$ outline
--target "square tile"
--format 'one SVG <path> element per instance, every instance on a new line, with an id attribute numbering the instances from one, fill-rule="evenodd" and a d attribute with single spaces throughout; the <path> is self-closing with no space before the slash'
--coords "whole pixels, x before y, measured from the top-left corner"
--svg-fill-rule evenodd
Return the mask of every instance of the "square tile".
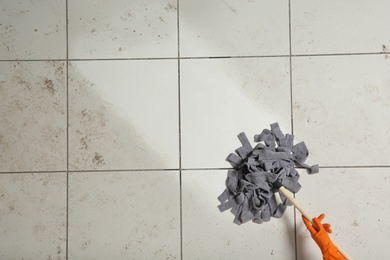
<path id="1" fill-rule="evenodd" d="M 130 1 L 122 0 L 109 1 L 101 0 L 87 0 L 81 1 L 73 0 L 69 0 L 68 6 L 69 14 L 69 54 L 70 58 L 85 59 L 108 58 L 160 57 L 177 57 L 177 9 L 175 0 L 154 0 L 150 1 L 134 0 Z"/>
<path id="2" fill-rule="evenodd" d="M 221 213 L 218 209 L 219 202 L 217 198 L 225 189 L 225 183 L 227 172 L 223 170 L 210 170 L 204 171 L 193 170 L 182 172 L 182 177 L 183 243 L 183 259 L 276 259 L 295 260 L 294 225 L 294 211 L 293 207 L 289 207 L 284 214 L 282 218 L 273 218 L 268 222 L 259 225 L 251 222 L 240 225 L 233 224 L 234 216 L 229 211 Z"/>
<path id="3" fill-rule="evenodd" d="M 390 112 L 390 60 L 385 58 L 385 55 L 373 55 L 369 56 L 305 57 L 293 58 L 292 68 L 293 72 L 293 94 L 294 134 L 305 141 L 311 153 L 311 160 L 323 166 L 356 166 L 389 165 L 390 161 L 389 157 L 390 147 L 383 142 L 390 139 L 390 120 L 387 116 Z"/>
<path id="4" fill-rule="evenodd" d="M 0 10 L 0 37 L 2 40 L 0 46 L 0 59 L 6 60 L 17 59 L 62 59 L 66 57 L 66 2 L 61 0 L 43 0 L 21 1 L 3 0 Z"/>
<path id="5" fill-rule="evenodd" d="M 297 200 L 315 217 L 324 212 L 326 216 L 323 222 L 331 224 L 333 232 L 331 236 L 349 255 L 355 259 L 386 259 L 388 256 L 388 250 L 382 241 L 389 241 L 390 237 L 388 232 L 390 225 L 387 220 L 390 216 L 390 212 L 386 207 L 390 202 L 390 192 L 388 188 L 390 184 L 388 169 L 374 168 L 350 168 L 346 169 L 338 168 L 333 169 L 320 169 L 320 173 L 314 176 L 301 175 L 300 183 L 302 184 L 302 189 L 297 195 Z M 317 259 L 321 259 L 321 252 L 315 243 L 311 238 L 309 233 L 301 220 L 300 214 L 297 218 L 297 239 L 298 259 L 306 260 Z"/>
<path id="6" fill-rule="evenodd" d="M 317 54 L 340 53 L 356 53 L 381 52 L 390 49 L 390 25 L 388 17 L 388 10 L 390 10 L 390 2 L 385 0 L 363 1 L 356 2 L 352 0 L 344 1 L 330 0 L 332 1 L 307 0 L 291 1 L 291 34 L 292 54 Z"/>
<path id="7" fill-rule="evenodd" d="M 70 173 L 69 219 L 69 259 L 180 259 L 180 210 L 179 187 L 179 171 L 157 171 L 151 172 L 144 171 L 140 172 L 106 172 Z"/>
<path id="8" fill-rule="evenodd" d="M 290 133 L 290 116 L 289 58 L 240 58 L 237 59 L 182 60 L 180 73 L 181 77 L 181 86 L 182 166 L 186 168 L 231 167 L 224 159 L 241 144 L 236 136 L 241 132 L 245 132 L 250 140 L 257 134 L 274 122 L 278 122 L 285 133 Z"/>
<path id="9" fill-rule="evenodd" d="M 250 0 L 246 1 L 232 0 L 200 0 L 196 1 L 188 0 L 181 0 L 179 5 L 180 41 L 181 56 L 205 56 L 209 57 L 222 56 L 240 56 L 263 55 L 289 55 L 289 32 L 288 1 L 284 0 L 274 1 L 258 1 Z"/>
<path id="10" fill-rule="evenodd" d="M 37 173 L 31 174 L 25 173 L 21 174 L 0 174 L 0 233 L 2 238 L 0 242 L 0 259 L 65 259 L 66 247 L 66 173 Z"/>
<path id="11" fill-rule="evenodd" d="M 177 67 L 177 60 L 159 60 L 147 61 L 138 60 L 134 61 L 105 61 L 71 62 L 69 70 L 69 168 L 75 170 L 108 169 L 112 170 L 121 169 L 177 169 L 179 157 L 179 141 Z"/>
<path id="12" fill-rule="evenodd" d="M 47 61 L 49 62 L 0 62 L 0 69 L 2 76 L 0 80 L 0 95 L 2 99 L 0 106 L 0 151 L 0 172 L 27 171 L 43 171 L 66 170 L 66 67 L 64 62 Z"/>

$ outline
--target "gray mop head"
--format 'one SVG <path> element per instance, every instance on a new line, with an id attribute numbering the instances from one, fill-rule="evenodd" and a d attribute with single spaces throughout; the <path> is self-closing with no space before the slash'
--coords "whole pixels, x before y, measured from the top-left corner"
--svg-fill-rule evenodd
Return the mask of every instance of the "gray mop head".
<path id="1" fill-rule="evenodd" d="M 241 133 L 237 136 L 243 145 L 225 159 L 228 160 L 234 169 L 228 170 L 226 183 L 227 189 L 217 198 L 221 203 L 218 207 L 221 212 L 231 209 L 231 211 L 235 216 L 234 223 L 241 224 L 251 220 L 256 223 L 260 224 L 267 221 L 272 217 L 278 218 L 282 216 L 287 207 L 292 205 L 283 194 L 279 193 L 277 188 L 272 184 L 276 181 L 280 182 L 285 188 L 295 193 L 299 191 L 301 187 L 299 183 L 299 174 L 295 168 L 297 166 L 308 169 L 310 173 L 317 173 L 319 170 L 318 165 L 310 166 L 305 163 L 309 153 L 304 141 L 294 145 L 293 140 L 295 136 L 288 134 L 284 135 L 280 129 L 278 123 L 271 124 L 271 130 L 264 129 L 261 134 L 254 136 L 254 142 L 258 143 L 253 149 L 252 146 L 244 133 Z M 280 197 L 281 203 L 277 202 L 275 195 L 277 191 Z"/>

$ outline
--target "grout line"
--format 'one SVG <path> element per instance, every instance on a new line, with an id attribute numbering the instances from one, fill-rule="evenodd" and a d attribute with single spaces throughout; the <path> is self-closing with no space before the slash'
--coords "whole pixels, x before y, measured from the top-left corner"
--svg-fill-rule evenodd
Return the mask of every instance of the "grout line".
<path id="1" fill-rule="evenodd" d="M 69 19 L 68 10 L 68 0 L 66 0 L 65 4 L 66 12 L 66 171 L 66 226 L 66 246 L 65 259 L 67 259 L 68 260 L 69 256 L 69 28 L 68 17 Z"/>
<path id="2" fill-rule="evenodd" d="M 177 40 L 178 44 L 177 49 L 178 47 L 177 53 L 177 57 L 178 73 L 177 77 L 178 87 L 178 124 L 179 142 L 179 170 L 183 169 L 182 168 L 181 155 L 181 86 L 180 67 L 180 58 L 181 60 L 180 53 L 180 46 L 179 27 L 179 0 L 177 0 L 176 5 L 177 3 Z"/>
<path id="3" fill-rule="evenodd" d="M 378 55 L 386 55 L 390 54 L 390 52 L 369 52 L 365 53 L 336 53 L 302 54 L 298 54 L 276 55 L 262 55 L 254 56 L 252 55 L 248 56 L 242 55 L 244 56 L 208 56 L 180 57 L 181 60 L 188 59 L 223 59 L 246 58 L 275 58 L 280 57 L 284 58 L 289 57 L 312 57 L 325 56 L 323 57 L 332 56 L 355 56 Z M 91 61 L 120 61 L 153 60 L 177 60 L 179 57 L 149 57 L 151 58 L 144 57 L 139 58 L 105 58 L 89 59 L 87 58 L 83 59 L 68 59 L 70 58 L 62 59 L 16 59 L 10 60 L 8 59 L 0 60 L 0 62 L 31 62 L 54 61 L 86 61 L 84 62 Z"/>
<path id="4" fill-rule="evenodd" d="M 183 201 L 182 178 L 182 152 L 181 147 L 182 149 L 181 130 L 181 76 L 180 72 L 181 66 L 180 59 L 181 61 L 180 52 L 180 27 L 179 4 L 179 0 L 176 1 L 177 19 L 177 57 L 178 73 L 177 77 L 178 83 L 178 119 L 179 151 L 179 192 L 180 196 L 179 201 L 180 210 L 179 214 L 180 222 L 180 259 L 183 260 Z"/>
<path id="5" fill-rule="evenodd" d="M 368 52 L 366 53 L 332 53 L 314 54 L 300 54 L 290 55 L 293 57 L 309 57 L 326 56 L 357 56 L 374 55 L 385 55 L 390 53 L 388 52 Z"/>
<path id="6" fill-rule="evenodd" d="M 233 168 L 230 167 L 226 167 L 228 168 L 183 168 L 182 171 L 197 171 L 201 170 L 205 171 L 210 170 L 228 170 Z"/>
<path id="7" fill-rule="evenodd" d="M 38 171 L 26 171 L 4 172 L 0 172 L 0 174 L 23 174 L 56 173 L 62 173 L 66 172 L 73 173 L 78 173 L 89 172 L 98 173 L 121 172 L 139 172 L 168 171 L 210 171 L 227 170 L 232 169 L 231 167 L 221 168 L 216 167 L 214 168 L 210 167 L 206 168 L 165 168 L 157 169 L 109 169 L 105 170 L 100 169 L 90 170 L 61 170 L 63 171 L 58 170 L 50 171 L 52 170 Z M 386 169 L 390 168 L 390 165 L 374 165 L 356 166 L 350 165 L 352 166 L 320 166 L 319 169 L 377 169 L 382 169 L 380 168 Z M 307 168 L 299 167 L 294 167 L 300 170 L 304 170 Z"/>
<path id="8" fill-rule="evenodd" d="M 292 74 L 292 53 L 291 34 L 292 34 L 291 29 L 291 5 L 289 0 L 288 5 L 288 12 L 289 22 L 289 70 L 290 96 L 290 114 L 291 130 L 291 134 L 294 135 L 294 125 L 293 106 L 293 93 Z"/>
<path id="9" fill-rule="evenodd" d="M 289 55 L 261 55 L 255 56 L 251 55 L 247 56 L 243 55 L 241 56 L 209 56 L 185 57 L 181 57 L 181 59 L 219 59 L 231 59 L 238 58 L 236 59 L 243 58 L 268 58 L 289 57 Z"/>
<path id="10" fill-rule="evenodd" d="M 289 32 L 289 71 L 290 91 L 290 110 L 291 130 L 291 134 L 294 135 L 294 124 L 293 103 L 293 92 L 292 71 L 292 44 L 291 37 L 292 33 L 291 26 L 291 1 L 289 0 L 288 2 L 288 6 Z M 297 235 L 297 213 L 295 207 L 294 208 L 293 220 L 294 222 L 294 242 L 295 260 L 298 260 Z M 295 199 L 295 192 L 293 195 Z"/>
<path id="11" fill-rule="evenodd" d="M 142 58 L 106 58 L 88 59 L 69 59 L 69 61 L 131 61 L 148 60 L 175 60 L 178 58 L 176 57 L 153 57 L 149 58 L 146 57 Z"/>
<path id="12" fill-rule="evenodd" d="M 169 168 L 165 169 L 105 169 L 100 169 L 82 170 L 69 170 L 69 172 L 74 173 L 85 173 L 90 172 L 97 173 L 102 172 L 100 173 L 118 172 L 146 172 L 165 171 L 178 171 L 181 169 L 177 168 Z"/>

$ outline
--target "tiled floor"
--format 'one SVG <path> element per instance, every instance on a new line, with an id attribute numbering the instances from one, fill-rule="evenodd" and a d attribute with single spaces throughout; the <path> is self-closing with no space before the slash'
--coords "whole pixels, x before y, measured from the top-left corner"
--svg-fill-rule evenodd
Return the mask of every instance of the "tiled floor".
<path id="1" fill-rule="evenodd" d="M 239 226 L 232 223 L 233 214 L 218 212 L 216 197 L 224 190 L 227 167 L 226 156 L 240 145 L 235 135 L 243 131 L 250 137 L 277 121 L 285 133 L 293 133 L 298 141 L 304 140 L 310 151 L 309 164 L 320 163 L 320 173 L 316 175 L 301 174 L 302 189 L 295 197 L 314 215 L 325 213 L 334 230 L 333 238 L 355 259 L 387 259 L 390 251 L 386 243 L 389 239 L 390 165 L 390 2 L 385 0 L 363 1 L 343 1 L 185 0 L 115 1 L 40 0 L 22 1 L 2 0 L 0 7 L 0 259 L 258 259 L 303 260 L 322 259 L 320 252 L 303 226 L 299 214 L 291 206 L 282 218 L 260 225 L 249 223 Z"/>

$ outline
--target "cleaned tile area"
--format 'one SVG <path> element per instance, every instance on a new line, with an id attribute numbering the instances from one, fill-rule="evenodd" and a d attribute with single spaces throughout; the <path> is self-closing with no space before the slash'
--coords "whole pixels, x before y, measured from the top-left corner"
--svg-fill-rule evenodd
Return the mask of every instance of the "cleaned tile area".
<path id="1" fill-rule="evenodd" d="M 225 188 L 226 170 L 191 170 L 182 172 L 183 206 L 183 259 L 241 259 L 243 255 L 248 259 L 294 259 L 284 257 L 289 256 L 294 257 L 295 246 L 293 242 L 294 240 L 294 211 L 293 207 L 289 207 L 281 219 L 272 219 L 270 222 L 261 224 L 248 223 L 240 226 L 233 224 L 234 216 L 228 211 L 221 213 L 217 209 L 218 201 L 215 200 L 222 192 Z"/>
<path id="2" fill-rule="evenodd" d="M 240 132 L 245 131 L 249 139 L 260 132 L 271 123 L 279 122 L 283 130 L 290 132 L 290 111 L 289 62 L 288 58 L 241 58 L 239 59 L 216 59 L 182 60 L 180 73 L 181 79 L 181 134 L 182 162 L 184 168 L 198 168 L 227 167 L 231 166 L 224 159 L 240 145 L 236 137 Z"/>
<path id="3" fill-rule="evenodd" d="M 302 188 L 295 196 L 305 209 L 315 217 L 324 212 L 334 231 L 333 238 L 355 259 L 386 259 L 390 211 L 386 207 L 390 197 L 388 190 L 390 122 L 390 46 L 388 14 L 389 1 L 332 1 L 198 0 L 107 1 L 45 0 L 17 1 L 5 0 L 0 4 L 0 232 L 0 258 L 62 260 L 95 259 L 181 259 L 258 259 L 297 260 L 322 259 L 320 251 L 303 226 L 300 213 L 290 206 L 281 218 L 262 224 L 247 223 L 239 226 L 233 223 L 234 217 L 230 212 L 219 212 L 217 197 L 225 190 L 227 171 L 231 166 L 224 159 L 241 145 L 236 135 L 244 131 L 253 145 L 253 136 L 277 121 L 282 131 L 295 135 L 294 143 L 304 140 L 310 152 L 308 164 L 320 164 L 320 173 L 311 175 L 300 169 Z"/>
<path id="4" fill-rule="evenodd" d="M 389 223 L 385 220 L 390 216 L 386 209 L 386 205 L 390 202 L 389 179 L 388 169 L 384 168 L 346 168 L 342 169 L 323 169 L 317 177 L 301 174 L 301 183 L 304 188 L 297 194 L 296 198 L 303 204 L 309 207 L 312 215 L 317 216 L 322 213 L 326 214 L 324 222 L 331 223 L 333 229 L 332 238 L 354 257 L 354 259 L 369 259 L 374 256 L 377 259 L 386 259 L 388 254 L 388 249 L 382 241 L 388 241 L 390 237 L 387 231 L 390 227 Z M 297 228 L 297 239 L 298 259 L 308 260 L 311 259 L 321 259 L 321 254 L 315 244 L 310 241 L 309 236 L 302 223 L 298 221 Z"/>
<path id="5" fill-rule="evenodd" d="M 311 149 L 311 159 L 324 166 L 356 166 L 379 165 L 385 166 L 390 164 L 390 150 L 384 141 L 390 139 L 390 120 L 385 115 L 390 113 L 390 60 L 384 55 L 360 56 L 351 55 L 336 57 L 293 57 L 293 77 L 294 89 L 293 93 L 294 125 L 294 132 L 298 138 L 304 137 Z"/>
<path id="6" fill-rule="evenodd" d="M 187 57 L 195 57 L 244 56 L 271 55 L 285 55 L 289 53 L 288 34 L 289 27 L 288 14 L 288 1 L 284 0 L 270 1 L 258 1 L 250 0 L 246 1 L 230 0 L 216 1 L 200 0 L 196 1 L 186 0 L 181 0 L 180 2 L 180 32 L 180 45 L 181 55 Z"/>
<path id="7" fill-rule="evenodd" d="M 150 60 L 146 61 L 111 61 L 95 62 L 89 61 L 69 62 L 69 169 L 74 170 L 84 170 L 105 169 L 111 170 L 142 169 L 177 169 L 179 164 L 178 115 L 177 111 L 178 100 L 177 62 L 172 60 Z"/>

